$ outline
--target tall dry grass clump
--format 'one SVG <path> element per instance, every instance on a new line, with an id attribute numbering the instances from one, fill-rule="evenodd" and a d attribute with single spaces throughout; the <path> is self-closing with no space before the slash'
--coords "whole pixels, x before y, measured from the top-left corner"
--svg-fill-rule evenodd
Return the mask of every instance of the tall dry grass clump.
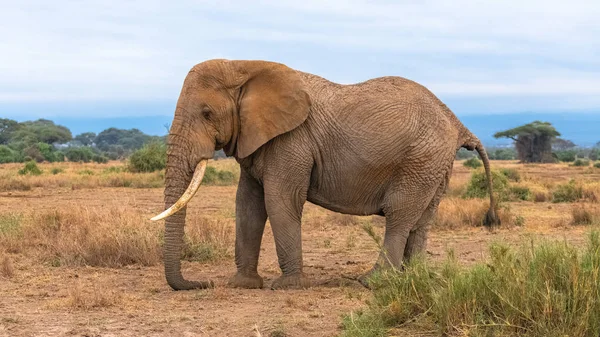
<path id="1" fill-rule="evenodd" d="M 122 207 L 88 208 L 74 205 L 68 208 L 29 213 L 24 215 L 0 215 L 0 246 L 9 252 L 24 253 L 37 257 L 41 261 L 54 266 L 66 265 L 75 266 L 120 267 L 128 265 L 153 266 L 162 260 L 163 227 L 149 221 L 147 217 L 130 208 Z M 185 255 L 188 259 L 196 261 L 212 261 L 226 256 L 233 241 L 232 237 L 233 225 L 227 222 L 215 220 L 196 220 L 192 219 L 186 229 L 186 243 L 184 247 Z"/>
<path id="2" fill-rule="evenodd" d="M 234 227 L 231 221 L 227 221 L 223 219 L 216 219 L 204 217 L 195 217 L 188 220 L 186 224 L 186 233 L 184 239 L 185 243 L 184 247 L 183 258 L 189 261 L 206 262 L 220 259 L 231 256 L 234 236 Z"/>
<path id="3" fill-rule="evenodd" d="M 571 210 L 572 220 L 571 225 L 589 225 L 596 224 L 600 223 L 600 209 L 598 206 L 581 203 L 573 204 Z"/>
<path id="4" fill-rule="evenodd" d="M 12 278 L 14 275 L 14 268 L 10 259 L 7 255 L 3 256 L 0 255 L 0 277 L 8 278 Z"/>
<path id="5" fill-rule="evenodd" d="M 489 201 L 482 199 L 465 199 L 453 197 L 454 198 L 445 198 L 441 201 L 433 222 L 432 227 L 436 229 L 453 230 L 468 227 L 477 227 L 483 225 L 483 220 L 489 208 Z M 502 226 L 509 226 L 516 225 L 516 216 L 513 214 L 508 206 L 502 206 L 498 208 L 497 213 L 501 221 Z"/>
<path id="6" fill-rule="evenodd" d="M 346 316 L 343 321 L 344 336 L 386 336 L 390 328 L 411 326 L 418 331 L 434 331 L 443 336 L 567 336 L 596 337 L 600 329 L 600 235 L 594 231 L 590 236 L 583 252 L 564 242 L 543 242 L 539 245 L 525 244 L 516 249 L 502 244 L 490 245 L 490 261 L 463 268 L 452 253 L 441 265 L 434 265 L 421 258 L 412 259 L 401 272 L 393 271 L 383 272 L 371 278 L 370 283 L 373 289 L 373 299 L 368 308 Z"/>

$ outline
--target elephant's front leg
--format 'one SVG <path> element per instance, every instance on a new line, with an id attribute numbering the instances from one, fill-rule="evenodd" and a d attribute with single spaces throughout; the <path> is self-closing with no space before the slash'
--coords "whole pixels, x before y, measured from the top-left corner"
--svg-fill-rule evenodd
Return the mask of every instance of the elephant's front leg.
<path id="1" fill-rule="evenodd" d="M 236 197 L 236 229 L 235 260 L 237 268 L 237 274 L 230 279 L 229 283 L 231 286 L 243 288 L 262 288 L 263 284 L 263 280 L 259 275 L 257 271 L 261 242 L 267 217 L 264 199 L 264 194 L 262 186 L 254 179 L 242 169 Z"/>
<path id="2" fill-rule="evenodd" d="M 271 184 L 265 183 L 265 200 L 269 219 L 273 232 L 279 264 L 283 275 L 272 283 L 271 289 L 302 288 L 310 287 L 310 283 L 303 274 L 303 270 L 301 228 L 301 219 L 303 206 L 306 200 L 306 195 L 308 187 L 308 179 L 304 182 L 295 182 L 288 180 L 278 181 Z"/>

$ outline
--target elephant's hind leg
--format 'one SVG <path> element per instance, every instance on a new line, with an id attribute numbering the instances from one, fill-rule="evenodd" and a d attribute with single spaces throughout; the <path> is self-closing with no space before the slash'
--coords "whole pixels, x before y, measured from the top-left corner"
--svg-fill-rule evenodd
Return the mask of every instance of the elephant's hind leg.
<path id="1" fill-rule="evenodd" d="M 405 252 L 407 246 L 415 246 L 416 241 L 420 239 L 421 235 L 425 236 L 427 233 L 419 233 L 419 237 L 414 230 L 422 217 L 423 212 L 427 209 L 436 189 L 426 186 L 415 187 L 411 190 L 406 188 L 399 188 L 387 197 L 387 205 L 384 209 L 386 220 L 386 228 L 384 238 L 383 246 L 376 263 L 372 269 L 366 274 L 360 277 L 359 280 L 362 284 L 368 287 L 368 279 L 372 273 L 383 268 L 392 268 L 401 269 Z"/>
<path id="2" fill-rule="evenodd" d="M 411 259 L 415 255 L 421 253 L 425 250 L 427 243 L 428 232 L 437 211 L 440 202 L 449 182 L 450 173 L 448 173 L 438 188 L 433 198 L 421 216 L 421 217 L 409 235 L 407 241 L 404 252 L 404 261 L 405 263 Z"/>

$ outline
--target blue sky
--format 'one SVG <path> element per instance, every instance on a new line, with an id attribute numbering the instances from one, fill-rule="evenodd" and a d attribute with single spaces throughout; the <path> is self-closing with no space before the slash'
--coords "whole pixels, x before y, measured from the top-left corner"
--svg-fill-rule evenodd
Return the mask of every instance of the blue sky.
<path id="1" fill-rule="evenodd" d="M 70 1 L 61 0 L 41 1 L 21 0 L 2 3 L 0 15 L 0 116 L 20 119 L 35 118 L 75 118 L 171 115 L 184 78 L 194 64 L 213 58 L 272 60 L 343 83 L 359 82 L 377 76 L 398 75 L 423 83 L 460 115 L 530 111 L 539 112 L 600 111 L 600 1 L 529 1 L 525 0 L 485 1 L 390 1 L 315 0 L 293 1 L 118 1 L 114 0 Z"/>

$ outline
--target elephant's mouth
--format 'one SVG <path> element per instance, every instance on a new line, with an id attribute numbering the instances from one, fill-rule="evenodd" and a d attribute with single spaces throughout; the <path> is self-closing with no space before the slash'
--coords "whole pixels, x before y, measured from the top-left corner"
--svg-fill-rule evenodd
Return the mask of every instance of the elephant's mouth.
<path id="1" fill-rule="evenodd" d="M 195 168 L 193 176 L 189 185 L 185 191 L 177 201 L 170 207 L 166 210 L 151 219 L 153 221 L 164 219 L 176 213 L 187 205 L 187 204 L 195 194 L 200 186 L 204 175 L 208 160 L 204 159 L 199 162 Z"/>

